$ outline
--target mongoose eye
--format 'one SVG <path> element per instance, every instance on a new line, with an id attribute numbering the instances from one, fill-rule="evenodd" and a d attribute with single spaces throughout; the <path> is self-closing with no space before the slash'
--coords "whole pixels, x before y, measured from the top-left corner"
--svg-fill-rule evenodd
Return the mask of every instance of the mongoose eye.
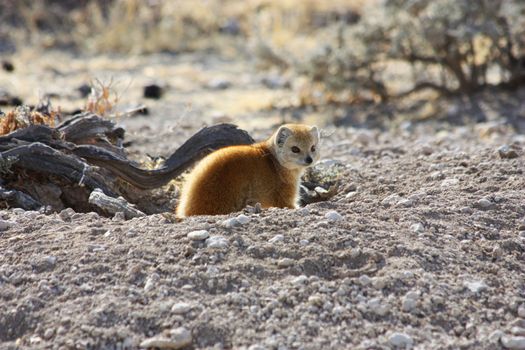
<path id="1" fill-rule="evenodd" d="M 311 148 L 311 152 L 315 152 L 316 150 L 316 149 L 315 145 L 312 145 Z"/>
<path id="2" fill-rule="evenodd" d="M 292 152 L 295 153 L 300 153 L 300 149 L 296 146 L 292 146 L 294 147 L 291 147 Z"/>

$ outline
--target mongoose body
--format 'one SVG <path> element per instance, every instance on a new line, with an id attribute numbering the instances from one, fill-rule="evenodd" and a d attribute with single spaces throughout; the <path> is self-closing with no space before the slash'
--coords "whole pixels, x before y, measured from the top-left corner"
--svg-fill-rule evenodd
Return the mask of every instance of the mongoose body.
<path id="1" fill-rule="evenodd" d="M 225 214 L 241 210 L 244 206 L 260 203 L 263 208 L 273 207 L 290 208 L 296 208 L 299 197 L 299 186 L 301 176 L 305 168 L 314 164 L 319 158 L 318 142 L 320 137 L 317 127 L 298 124 L 287 124 L 280 127 L 268 140 L 251 145 L 242 145 L 225 147 L 212 153 L 201 160 L 188 176 L 187 182 L 183 188 L 177 211 L 177 217 L 184 217 L 194 215 L 210 215 Z"/>

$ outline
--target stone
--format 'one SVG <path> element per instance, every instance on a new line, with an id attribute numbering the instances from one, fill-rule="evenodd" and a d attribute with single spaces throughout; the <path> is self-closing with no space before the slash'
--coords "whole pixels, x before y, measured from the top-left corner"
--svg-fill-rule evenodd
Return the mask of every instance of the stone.
<path id="1" fill-rule="evenodd" d="M 522 306 L 518 307 L 517 313 L 519 317 L 524 318 L 525 318 L 525 305 L 520 305 Z"/>
<path id="2" fill-rule="evenodd" d="M 310 243 L 309 240 L 305 239 L 301 239 L 299 242 L 299 244 L 305 246 L 309 244 Z"/>
<path id="3" fill-rule="evenodd" d="M 391 206 L 399 202 L 400 198 L 400 196 L 396 194 L 391 194 L 383 199 L 380 203 L 384 206 Z"/>
<path id="4" fill-rule="evenodd" d="M 210 235 L 208 231 L 206 230 L 198 230 L 190 232 L 187 235 L 188 238 L 193 241 L 199 241 L 206 240 Z"/>
<path id="5" fill-rule="evenodd" d="M 318 186 L 314 188 L 314 191 L 318 194 L 322 196 L 327 194 L 328 193 L 330 192 L 322 187 Z"/>
<path id="6" fill-rule="evenodd" d="M 238 226 L 242 225 L 241 224 L 237 219 L 238 218 L 231 218 L 224 220 L 221 224 L 223 227 L 228 228 L 232 228 Z"/>
<path id="7" fill-rule="evenodd" d="M 12 227 L 14 223 L 10 221 L 4 220 L 0 220 L 0 233 L 1 231 L 5 231 L 7 230 L 11 227 Z"/>
<path id="8" fill-rule="evenodd" d="M 225 237 L 221 236 L 210 236 L 210 237 L 206 239 L 205 243 L 208 248 L 225 249 L 229 246 L 229 242 Z"/>
<path id="9" fill-rule="evenodd" d="M 291 283 L 297 286 L 298 285 L 305 285 L 308 281 L 308 277 L 305 275 L 301 275 L 292 279 Z"/>
<path id="10" fill-rule="evenodd" d="M 304 216 L 308 216 L 310 213 L 309 209 L 304 207 L 297 210 L 297 211 L 299 215 Z"/>
<path id="11" fill-rule="evenodd" d="M 222 90 L 227 89 L 232 85 L 230 81 L 224 79 L 218 78 L 213 78 L 215 79 L 211 79 L 207 84 L 207 86 L 209 89 L 218 90 Z"/>
<path id="12" fill-rule="evenodd" d="M 372 282 L 371 278 L 368 275 L 364 274 L 366 275 L 361 275 L 359 278 L 359 282 L 362 286 L 366 286 L 370 284 Z"/>
<path id="13" fill-rule="evenodd" d="M 174 304 L 171 309 L 171 312 L 178 315 L 188 313 L 193 307 L 191 304 L 183 302 L 179 302 Z"/>
<path id="14" fill-rule="evenodd" d="M 506 348 L 509 349 L 513 349 L 518 350 L 525 349 L 525 336 L 516 336 L 502 335 L 500 340 L 502 345 Z"/>
<path id="15" fill-rule="evenodd" d="M 241 214 L 237 216 L 236 219 L 239 223 L 239 224 L 243 225 L 246 224 L 251 221 L 250 217 L 249 217 L 244 214 Z"/>
<path id="16" fill-rule="evenodd" d="M 516 158 L 520 155 L 515 151 L 517 150 L 513 149 L 507 145 L 500 146 L 497 151 L 501 159 L 511 159 Z"/>
<path id="17" fill-rule="evenodd" d="M 149 338 L 145 340 L 140 343 L 140 347 L 145 348 L 173 349 L 179 349 L 189 345 L 192 343 L 192 336 L 190 331 L 183 327 L 181 327 L 170 331 L 169 337 L 164 335 L 157 335 L 153 337 Z"/>
<path id="18" fill-rule="evenodd" d="M 328 221 L 332 222 L 336 222 L 341 220 L 344 218 L 336 211 L 334 210 L 330 210 L 332 211 L 328 211 L 325 215 L 325 218 L 329 220 Z"/>
<path id="19" fill-rule="evenodd" d="M 397 347 L 402 347 L 406 348 L 407 347 L 411 347 L 413 343 L 413 339 L 408 335 L 404 333 L 394 332 L 389 337 L 389 342 L 392 346 Z"/>
<path id="20" fill-rule="evenodd" d="M 476 202 L 476 204 L 479 208 L 486 209 L 490 208 L 493 204 L 492 201 L 486 198 L 482 198 Z"/>
<path id="21" fill-rule="evenodd" d="M 163 91 L 162 87 L 156 84 L 149 84 L 151 85 L 144 86 L 143 92 L 143 96 L 146 98 L 155 99 L 159 99 L 162 97 Z"/>
<path id="22" fill-rule="evenodd" d="M 402 199 L 398 201 L 397 204 L 398 207 L 409 207 L 413 206 L 413 201 L 409 199 Z"/>
<path id="23" fill-rule="evenodd" d="M 295 261 L 293 259 L 289 258 L 282 258 L 277 261 L 277 266 L 280 268 L 286 268 L 291 266 L 294 265 Z"/>
<path id="24" fill-rule="evenodd" d="M 479 293 L 488 289 L 488 286 L 482 281 L 466 281 L 465 283 L 464 281 L 464 286 L 474 293 Z"/>
<path id="25" fill-rule="evenodd" d="M 276 243 L 284 241 L 284 235 L 280 234 L 278 234 L 276 235 L 267 242 L 271 243 Z"/>
<path id="26" fill-rule="evenodd" d="M 441 182 L 441 187 L 447 188 L 449 187 L 453 187 L 459 184 L 459 179 L 453 178 L 448 178 L 450 179 L 446 179 Z"/>
<path id="27" fill-rule="evenodd" d="M 410 230 L 415 233 L 423 233 L 425 230 L 423 224 L 419 223 L 415 223 L 410 226 Z"/>

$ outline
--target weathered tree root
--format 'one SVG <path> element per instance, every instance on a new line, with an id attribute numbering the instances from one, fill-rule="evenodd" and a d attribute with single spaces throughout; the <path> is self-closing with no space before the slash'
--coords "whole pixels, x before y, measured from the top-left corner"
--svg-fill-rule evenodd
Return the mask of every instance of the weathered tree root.
<path id="1" fill-rule="evenodd" d="M 68 206 L 80 211 L 91 209 L 105 215 L 111 215 L 118 211 L 124 212 L 127 217 L 140 215 L 140 211 L 129 205 L 133 198 L 126 198 L 126 193 L 134 192 L 121 186 L 130 186 L 139 190 L 158 188 L 180 175 L 194 163 L 214 150 L 230 145 L 249 144 L 254 142 L 247 132 L 229 124 L 221 124 L 204 128 L 191 137 L 167 159 L 163 167 L 152 170 L 144 169 L 127 158 L 123 143 L 125 131 L 110 121 L 93 114 L 87 113 L 75 116 L 55 128 L 43 125 L 32 125 L 26 128 L 17 130 L 0 138 L 0 186 L 0 198 L 10 206 L 19 206 L 25 209 L 35 209 L 39 206 L 47 206 L 55 204 L 55 210 Z M 43 184 L 51 184 L 61 190 L 53 199 L 45 196 L 46 191 L 34 191 L 35 187 Z M 64 204 L 56 207 L 57 195 Z M 100 189 L 104 195 L 93 194 L 95 189 Z M 125 200 L 108 200 L 122 195 Z"/>

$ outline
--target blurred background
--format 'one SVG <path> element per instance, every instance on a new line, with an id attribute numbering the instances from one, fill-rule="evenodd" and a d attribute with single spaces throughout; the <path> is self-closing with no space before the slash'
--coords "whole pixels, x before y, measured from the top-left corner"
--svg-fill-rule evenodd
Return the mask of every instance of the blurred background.
<path id="1" fill-rule="evenodd" d="M 233 121 L 245 127 L 266 127 L 283 122 L 299 122 L 372 128 L 409 127 L 415 123 L 437 122 L 461 125 L 472 123 L 503 123 L 523 134 L 525 125 L 525 0 L 336 0 L 328 1 L 306 0 L 46 0 L 0 0 L 0 54 L 3 68 L 0 72 L 0 109 L 5 111 L 20 103 L 35 106 L 45 100 L 67 113 L 88 107 L 109 115 L 144 105 L 144 113 L 163 116 L 163 120 L 179 125 Z M 102 100 L 107 105 L 93 107 Z"/>

